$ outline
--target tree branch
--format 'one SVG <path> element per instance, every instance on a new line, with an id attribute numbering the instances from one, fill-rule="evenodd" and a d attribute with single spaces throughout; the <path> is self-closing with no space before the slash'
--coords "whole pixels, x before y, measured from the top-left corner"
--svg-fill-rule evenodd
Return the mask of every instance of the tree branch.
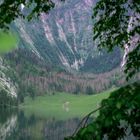
<path id="1" fill-rule="evenodd" d="M 96 109 L 96 110 L 94 110 L 88 114 L 82 119 L 81 122 L 79 123 L 72 136 L 74 137 L 76 133 L 78 132 L 79 129 L 80 129 L 82 124 L 83 124 L 83 127 L 82 128 L 85 127 L 90 116 L 99 110 L 105 107 L 105 106 L 102 106 Z M 83 122 L 85 123 L 83 124 Z M 84 121 L 85 121 L 85 122 Z"/>

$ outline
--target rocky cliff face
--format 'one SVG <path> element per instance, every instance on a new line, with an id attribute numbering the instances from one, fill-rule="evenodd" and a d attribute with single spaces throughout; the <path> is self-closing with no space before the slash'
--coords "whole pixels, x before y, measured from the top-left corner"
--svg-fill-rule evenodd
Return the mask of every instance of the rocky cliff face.
<path id="1" fill-rule="evenodd" d="M 36 54 L 36 56 L 44 61 L 48 64 L 56 66 L 57 65 L 61 66 L 59 67 L 64 67 L 68 69 L 73 69 L 78 70 L 82 68 L 82 70 L 86 68 L 85 67 L 89 61 L 93 60 L 94 62 L 94 58 L 98 58 L 104 54 L 100 53 L 99 53 L 92 39 L 92 24 L 93 20 L 91 19 L 92 13 L 92 9 L 96 1 L 92 0 L 69 0 L 63 3 L 56 3 L 56 7 L 49 12 L 49 14 L 42 13 L 39 19 L 34 20 L 29 23 L 26 22 L 21 19 L 19 19 L 15 21 L 14 30 L 19 34 L 20 38 L 19 48 L 20 47 L 24 47 L 29 49 Z M 26 11 L 25 7 L 22 11 Z M 117 58 L 115 57 L 113 56 L 113 58 Z M 119 51 L 118 54 L 120 55 Z"/>
<path id="2" fill-rule="evenodd" d="M 0 96 L 2 99 L 3 95 L 1 94 L 3 94 L 1 90 L 3 90 L 6 92 L 4 93 L 8 95 L 5 96 L 9 96 L 13 98 L 17 98 L 17 87 L 16 83 L 14 83 L 8 75 L 5 74 L 10 71 L 11 71 L 11 68 L 7 65 L 5 65 L 3 60 L 0 56 Z"/>

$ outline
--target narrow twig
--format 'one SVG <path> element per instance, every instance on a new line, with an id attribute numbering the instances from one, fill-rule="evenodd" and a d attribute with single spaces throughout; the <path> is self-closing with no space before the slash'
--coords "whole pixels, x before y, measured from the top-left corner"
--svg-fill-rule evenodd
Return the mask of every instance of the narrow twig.
<path id="1" fill-rule="evenodd" d="M 100 107 L 95 110 L 94 110 L 85 116 L 81 121 L 74 132 L 72 136 L 76 136 L 75 135 L 78 131 L 80 127 L 81 129 L 80 125 L 81 126 L 85 119 L 85 122 L 83 126 L 84 128 L 90 116 L 105 106 L 102 106 Z"/>

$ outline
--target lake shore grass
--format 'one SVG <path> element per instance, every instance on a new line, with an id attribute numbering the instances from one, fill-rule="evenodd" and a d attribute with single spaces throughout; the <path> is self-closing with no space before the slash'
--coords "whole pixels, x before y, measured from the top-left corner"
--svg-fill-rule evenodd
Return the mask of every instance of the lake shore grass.
<path id="1" fill-rule="evenodd" d="M 83 117 L 90 112 L 96 109 L 100 106 L 100 102 L 104 99 L 106 99 L 114 89 L 111 89 L 111 90 L 97 94 L 93 95 L 76 95 L 65 93 L 56 93 L 55 95 L 51 95 L 37 96 L 34 100 L 29 97 L 27 97 L 25 98 L 25 102 L 18 107 L 22 110 L 24 110 L 26 116 L 30 116 L 30 115 L 34 114 L 39 117 L 45 117 L 43 118 L 49 117 L 53 117 L 59 120 L 62 120 L 76 117 L 81 118 Z M 97 113 L 95 113 L 95 115 L 96 117 Z"/>

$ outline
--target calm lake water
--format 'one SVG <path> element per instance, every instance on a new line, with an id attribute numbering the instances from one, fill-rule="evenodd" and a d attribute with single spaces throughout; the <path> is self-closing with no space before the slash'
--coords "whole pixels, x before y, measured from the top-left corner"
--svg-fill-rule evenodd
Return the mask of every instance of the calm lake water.
<path id="1" fill-rule="evenodd" d="M 67 120 L 58 120 L 54 117 L 55 118 L 44 118 L 38 117 L 34 114 L 31 115 L 27 117 L 26 115 L 25 117 L 24 111 L 12 110 L 4 110 L 0 109 L 0 140 L 63 140 L 64 138 L 65 137 L 71 135 L 76 128 L 79 123 L 80 120 L 76 118 L 72 118 Z"/>

